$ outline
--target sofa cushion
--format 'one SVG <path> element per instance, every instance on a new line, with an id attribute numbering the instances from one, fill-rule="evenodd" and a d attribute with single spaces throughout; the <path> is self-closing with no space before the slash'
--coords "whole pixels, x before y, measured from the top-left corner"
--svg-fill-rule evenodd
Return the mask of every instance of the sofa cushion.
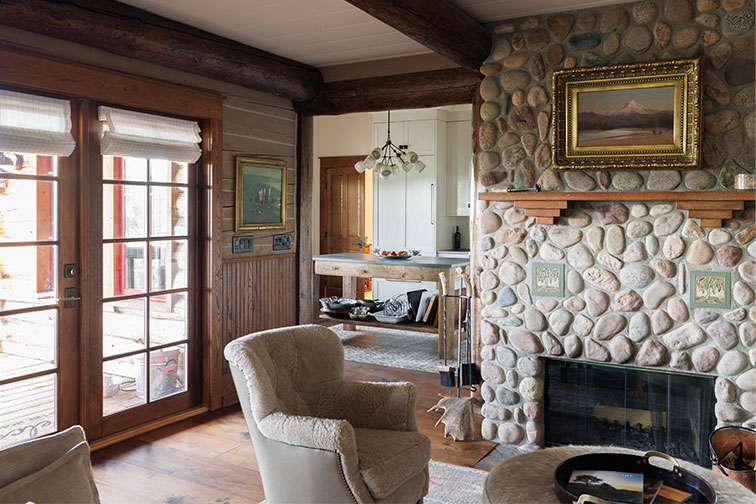
<path id="1" fill-rule="evenodd" d="M 90 460 L 90 453 L 88 444 L 83 441 L 54 462 L 39 470 L 1 488 L 0 489 L 0 502 L 7 503 L 24 503 L 31 501 L 37 504 L 56 504 L 65 503 L 88 504 L 99 504 L 99 497 L 93 478 Z"/>
<path id="2" fill-rule="evenodd" d="M 360 428 L 354 428 L 360 473 L 371 495 L 377 500 L 388 496 L 408 480 L 420 472 L 427 466 L 430 459 L 430 439 L 421 433 Z"/>
<path id="3" fill-rule="evenodd" d="M 0 488 L 4 487 L 9 484 L 37 471 L 49 465 L 64 455 L 72 448 L 85 440 L 85 435 L 81 426 L 76 425 L 55 434 L 29 440 L 4 449 L 0 451 Z"/>

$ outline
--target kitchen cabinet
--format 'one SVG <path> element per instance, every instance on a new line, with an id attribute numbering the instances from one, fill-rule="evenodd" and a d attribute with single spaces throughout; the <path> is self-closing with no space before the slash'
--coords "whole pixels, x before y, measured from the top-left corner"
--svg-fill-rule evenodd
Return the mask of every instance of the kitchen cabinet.
<path id="1" fill-rule="evenodd" d="M 470 211 L 473 170 L 472 155 L 472 111 L 470 110 L 465 113 L 458 113 L 447 122 L 446 151 L 446 170 L 447 178 L 457 182 L 447 184 L 446 202 L 447 216 L 470 216 Z"/>
<path id="2" fill-rule="evenodd" d="M 391 111 L 391 142 L 406 151 L 415 151 L 426 166 L 420 174 L 413 170 L 409 173 L 401 172 L 386 179 L 381 179 L 377 172 L 373 172 L 373 211 L 374 247 L 384 249 L 420 250 L 422 256 L 435 256 L 438 250 L 453 248 L 453 234 L 457 225 L 463 231 L 468 228 L 469 180 L 466 189 L 457 189 L 460 183 L 458 179 L 465 170 L 458 167 L 459 161 L 464 155 L 464 141 L 455 138 L 459 135 L 466 137 L 468 157 L 470 149 L 471 123 L 466 130 L 463 124 L 466 118 L 453 115 L 455 121 L 449 122 L 450 113 L 442 109 L 422 109 L 424 110 Z M 385 299 L 399 293 L 425 288 L 433 289 L 433 285 L 423 285 L 418 282 L 404 282 L 375 279 L 373 283 L 373 297 Z M 373 132 L 373 144 L 379 147 L 385 143 L 388 129 L 387 113 L 374 113 Z M 452 124 L 454 146 L 450 147 L 448 124 Z M 454 155 L 454 168 L 449 170 L 449 154 Z M 467 116 L 467 123 L 471 122 L 471 111 Z"/>

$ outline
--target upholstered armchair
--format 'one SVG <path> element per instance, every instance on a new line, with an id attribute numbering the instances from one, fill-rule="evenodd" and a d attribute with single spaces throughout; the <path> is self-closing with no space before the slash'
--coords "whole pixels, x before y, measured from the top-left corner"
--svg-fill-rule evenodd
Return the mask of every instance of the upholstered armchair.
<path id="1" fill-rule="evenodd" d="M 429 476 L 430 440 L 417 431 L 415 408 L 416 391 L 412 383 L 373 383 L 344 381 L 343 347 L 337 335 L 329 329 L 314 324 L 259 332 L 231 341 L 225 349 L 262 478 L 267 503 L 416 503 L 428 493 Z"/>

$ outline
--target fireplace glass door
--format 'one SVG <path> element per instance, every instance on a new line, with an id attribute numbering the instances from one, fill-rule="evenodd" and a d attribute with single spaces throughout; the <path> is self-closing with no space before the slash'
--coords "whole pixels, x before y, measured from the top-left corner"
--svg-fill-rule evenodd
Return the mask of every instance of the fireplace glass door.
<path id="1" fill-rule="evenodd" d="M 675 457 L 710 467 L 708 452 L 708 436 L 717 424 L 714 415 L 714 378 L 710 377 L 645 370 L 634 368 L 563 361 L 556 359 L 546 359 L 546 445 L 608 445 L 625 447 L 644 451 L 653 450 L 665 452 Z"/>

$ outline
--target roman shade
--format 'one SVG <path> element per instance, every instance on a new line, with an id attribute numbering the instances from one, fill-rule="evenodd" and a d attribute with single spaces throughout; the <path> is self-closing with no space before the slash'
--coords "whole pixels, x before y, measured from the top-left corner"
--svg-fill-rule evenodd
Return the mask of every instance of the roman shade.
<path id="1" fill-rule="evenodd" d="M 170 160 L 169 161 L 195 163 L 203 153 L 199 145 L 201 141 L 200 128 L 197 122 L 126 110 L 101 105 L 98 110 L 99 119 L 106 122 L 107 127 L 101 143 L 101 154 L 106 155 Z"/>
<path id="2" fill-rule="evenodd" d="M 71 133 L 71 106 L 68 100 L 58 99 L 4 90 L 0 90 L 0 151 L 59 156 L 70 156 L 76 145 Z"/>

